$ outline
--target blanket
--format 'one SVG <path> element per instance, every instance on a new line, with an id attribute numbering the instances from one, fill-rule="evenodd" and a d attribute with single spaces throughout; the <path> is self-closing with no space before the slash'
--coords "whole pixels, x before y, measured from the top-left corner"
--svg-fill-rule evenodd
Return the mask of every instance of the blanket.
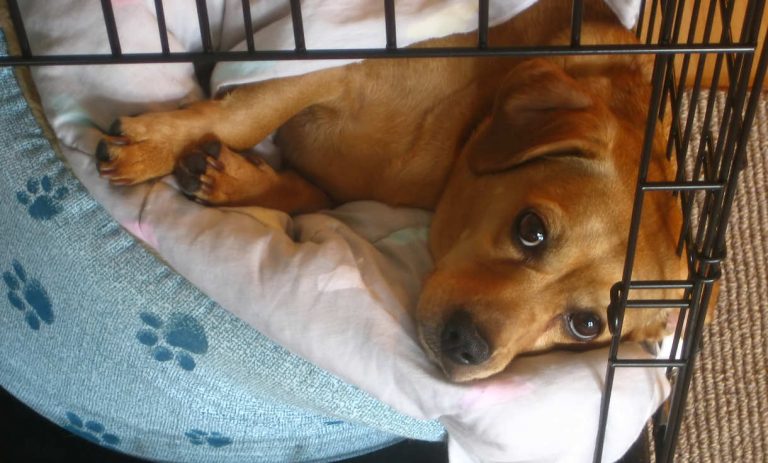
<path id="1" fill-rule="evenodd" d="M 431 269 L 426 243 L 430 214 L 422 210 L 396 209 L 372 202 L 350 203 L 330 211 L 293 217 L 263 208 L 206 208 L 182 198 L 171 179 L 125 188 L 112 187 L 98 176 L 92 154 L 101 134 L 117 116 L 171 108 L 204 96 L 190 64 L 38 67 L 33 73 L 48 117 L 74 173 L 91 193 L 123 226 L 220 305 L 273 340 L 411 417 L 440 420 L 448 431 L 451 461 L 505 462 L 518 461 L 591 461 L 606 359 L 605 349 L 582 353 L 559 352 L 516 360 L 500 376 L 468 384 L 450 384 L 421 351 L 409 313 L 418 297 L 421 277 Z M 39 54 L 72 53 L 107 53 L 109 49 L 98 0 L 30 1 L 20 2 L 33 51 Z M 384 45 L 383 6 L 366 1 L 344 2 L 306 0 L 302 4 L 308 48 L 379 47 Z M 668 392 L 667 381 L 659 370 L 628 369 L 617 372 L 608 424 L 604 461 L 613 461 L 624 453 Z M 397 1 L 398 41 L 401 47 L 429 37 L 472 30 L 476 26 L 477 1 Z M 157 21 L 151 0 L 113 0 L 123 53 L 160 51 Z M 315 70 L 345 61 L 220 63 L 213 72 L 212 89 Z M 291 49 L 294 43 L 286 1 L 252 1 L 254 41 L 259 49 Z M 234 0 L 207 1 L 214 46 L 220 49 L 243 49 L 241 2 Z M 201 50 L 196 11 L 189 1 L 164 0 L 171 51 Z M 503 22 L 532 4 L 533 0 L 491 1 L 491 25 Z M 610 4 L 627 26 L 636 18 L 638 2 L 613 0 Z M 640 347 L 631 343 L 622 348 L 623 357 L 648 358 Z"/>

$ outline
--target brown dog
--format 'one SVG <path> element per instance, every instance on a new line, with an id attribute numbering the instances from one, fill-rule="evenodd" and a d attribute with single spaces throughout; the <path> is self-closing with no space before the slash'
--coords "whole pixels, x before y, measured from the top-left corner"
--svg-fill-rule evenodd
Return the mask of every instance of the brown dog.
<path id="1" fill-rule="evenodd" d="M 334 204 L 363 199 L 435 210 L 429 242 L 436 268 L 427 278 L 414 316 L 424 348 L 452 380 L 465 381 L 498 373 L 517 355 L 560 347 L 587 347 L 603 344 L 610 338 L 605 325 L 610 286 L 621 278 L 650 89 L 648 56 L 572 56 L 549 59 L 435 59 L 375 60 L 237 88 L 220 99 L 201 102 L 180 110 L 120 119 L 98 149 L 99 171 L 117 185 L 133 184 L 175 172 L 181 186 L 200 201 L 213 205 L 260 205 L 292 213 L 314 211 Z M 679 208 L 670 193 L 647 194 L 634 271 L 634 279 L 684 279 L 683 261 L 673 252 L 680 221 Z M 490 44 L 568 43 L 570 2 L 542 0 L 514 19 L 491 30 Z M 632 42 L 635 37 L 619 25 L 601 0 L 586 2 L 581 42 L 589 44 Z M 664 311 L 628 311 L 624 323 L 627 339 L 659 339 L 667 322 Z M 235 153 L 253 146 L 273 131 L 291 168 L 278 173 L 265 163 Z M 659 130 L 650 173 L 651 180 L 672 180 L 674 171 L 665 158 Z M 477 38 L 472 33 L 427 41 L 419 46 L 471 46 Z"/>

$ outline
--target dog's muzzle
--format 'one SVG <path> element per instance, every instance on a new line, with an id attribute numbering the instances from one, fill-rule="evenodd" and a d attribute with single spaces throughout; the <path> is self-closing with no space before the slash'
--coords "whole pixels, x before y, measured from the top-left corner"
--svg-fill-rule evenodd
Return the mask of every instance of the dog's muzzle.
<path id="1" fill-rule="evenodd" d="M 483 363 L 488 360 L 491 355 L 491 349 L 488 343 L 479 332 L 469 313 L 463 310 L 459 310 L 450 317 L 444 326 L 441 334 L 440 345 L 441 352 L 445 358 L 458 365 L 478 365 Z"/>

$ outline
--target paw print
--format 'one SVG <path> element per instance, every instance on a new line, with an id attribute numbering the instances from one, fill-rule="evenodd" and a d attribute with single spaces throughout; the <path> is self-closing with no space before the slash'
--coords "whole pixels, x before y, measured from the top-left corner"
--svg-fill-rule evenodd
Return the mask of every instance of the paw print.
<path id="1" fill-rule="evenodd" d="M 136 336 L 139 342 L 151 348 L 151 354 L 156 361 L 165 362 L 175 358 L 178 365 L 183 369 L 189 371 L 193 370 L 196 364 L 192 354 L 202 355 L 208 351 L 208 342 L 202 325 L 192 316 L 176 313 L 172 314 L 166 323 L 157 315 L 143 311 L 139 316 L 146 327 L 139 330 Z"/>
<path id="2" fill-rule="evenodd" d="M 78 415 L 73 412 L 67 412 L 66 415 L 68 422 L 63 428 L 89 441 L 99 445 L 116 446 L 120 444 L 120 439 L 115 435 L 110 433 L 106 433 L 104 425 L 97 421 L 91 420 L 84 422 Z"/>
<path id="3" fill-rule="evenodd" d="M 60 203 L 68 194 L 68 189 L 62 186 L 54 190 L 51 179 L 46 175 L 38 179 L 32 178 L 27 181 L 26 190 L 17 192 L 16 197 L 18 202 L 26 207 L 31 217 L 37 220 L 49 220 L 61 212 L 62 208 Z"/>
<path id="4" fill-rule="evenodd" d="M 25 269 L 16 259 L 12 263 L 13 271 L 5 271 L 2 276 L 3 280 L 8 288 L 7 298 L 12 306 L 24 314 L 25 320 L 32 330 L 39 330 L 41 320 L 45 323 L 50 325 L 54 319 L 51 301 L 46 291 L 42 285 L 38 280 L 28 277 Z"/>
<path id="5" fill-rule="evenodd" d="M 226 437 L 217 432 L 208 433 L 197 429 L 193 429 L 185 433 L 185 435 L 193 445 L 201 445 L 206 444 L 212 447 L 217 448 L 229 445 L 234 441 L 230 438 Z"/>

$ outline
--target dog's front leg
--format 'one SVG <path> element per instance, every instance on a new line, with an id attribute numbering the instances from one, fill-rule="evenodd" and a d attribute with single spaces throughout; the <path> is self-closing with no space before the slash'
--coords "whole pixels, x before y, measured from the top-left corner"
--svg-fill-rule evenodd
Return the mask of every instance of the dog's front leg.
<path id="1" fill-rule="evenodd" d="M 144 114 L 136 117 L 124 117 L 116 121 L 97 148 L 96 156 L 100 174 L 116 185 L 129 185 L 170 174 L 173 170 L 182 154 L 204 141 L 214 139 L 235 150 L 244 150 L 258 143 L 303 109 L 313 105 L 330 102 L 343 92 L 345 75 L 343 68 L 332 68 L 300 76 L 277 79 L 240 87 L 219 99 L 202 101 L 181 109 L 173 111 Z"/>

